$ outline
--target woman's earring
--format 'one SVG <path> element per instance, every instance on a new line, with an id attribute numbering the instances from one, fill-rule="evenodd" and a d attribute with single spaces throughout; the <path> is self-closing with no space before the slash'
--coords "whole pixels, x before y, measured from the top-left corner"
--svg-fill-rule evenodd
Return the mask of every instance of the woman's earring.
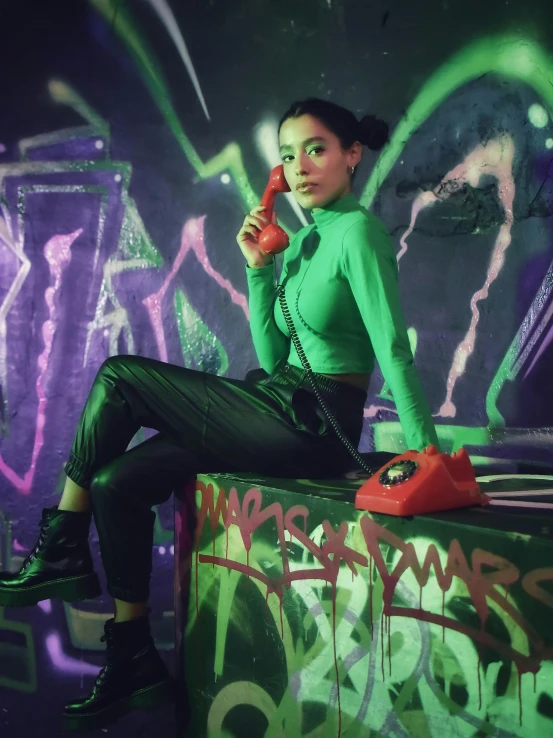
<path id="1" fill-rule="evenodd" d="M 353 165 L 350 169 L 351 176 L 352 175 L 353 175 L 355 171 L 355 167 Z"/>

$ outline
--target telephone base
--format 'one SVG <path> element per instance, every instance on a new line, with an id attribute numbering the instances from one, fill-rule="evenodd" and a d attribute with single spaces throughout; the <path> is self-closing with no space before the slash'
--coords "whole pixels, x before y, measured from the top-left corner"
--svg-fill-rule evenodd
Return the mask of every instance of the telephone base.
<path id="1" fill-rule="evenodd" d="M 408 451 L 398 456 L 383 466 L 361 486 L 356 495 L 355 507 L 361 510 L 398 516 L 411 516 L 463 507 L 488 504 L 489 498 L 482 493 L 476 479 L 467 453 L 464 448 L 452 455 L 437 452 L 436 446 L 429 446 L 421 453 L 414 451 Z"/>

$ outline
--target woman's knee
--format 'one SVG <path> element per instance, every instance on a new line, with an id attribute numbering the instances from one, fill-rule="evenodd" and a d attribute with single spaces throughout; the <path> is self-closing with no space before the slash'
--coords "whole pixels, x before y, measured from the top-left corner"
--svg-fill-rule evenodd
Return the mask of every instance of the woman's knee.
<path id="1" fill-rule="evenodd" d="M 97 402 L 102 403 L 106 395 L 111 392 L 122 383 L 132 379 L 132 366 L 136 361 L 137 357 L 130 355 L 117 355 L 107 358 L 101 365 L 97 372 L 92 386 L 90 392 L 90 397 L 95 398 Z"/>
<path id="2" fill-rule="evenodd" d="M 130 525 L 138 522 L 153 526 L 155 519 L 155 512 L 151 509 L 154 501 L 140 495 L 140 491 L 125 472 L 124 456 L 96 471 L 92 478 L 90 486 L 91 502 L 97 526 L 99 524 L 105 527 L 105 521 L 109 519 L 121 524 Z"/>
<path id="3" fill-rule="evenodd" d="M 106 516 L 118 521 L 122 509 L 126 510 L 132 502 L 132 496 L 129 491 L 117 476 L 116 466 L 112 462 L 94 473 L 90 486 L 91 504 L 97 523 L 99 519 L 105 520 Z"/>
<path id="4" fill-rule="evenodd" d="M 122 502 L 126 505 L 136 503 L 137 482 L 129 472 L 128 463 L 126 463 L 126 455 L 124 454 L 96 471 L 93 476 L 89 487 L 93 504 L 110 506 L 117 505 Z"/>
<path id="5" fill-rule="evenodd" d="M 109 467 L 104 467 L 94 473 L 89 487 L 92 500 L 96 502 L 106 497 L 108 493 L 111 495 L 116 492 L 116 488 L 113 483 L 113 476 L 110 472 Z"/>
<path id="6" fill-rule="evenodd" d="M 131 362 L 135 357 L 131 355 L 117 355 L 106 358 L 97 372 L 96 380 L 101 380 L 105 378 L 115 378 L 122 375 Z"/>
<path id="7" fill-rule="evenodd" d="M 88 394 L 87 403 L 87 407 L 97 411 L 105 403 L 106 399 L 113 391 L 124 379 L 126 373 L 127 359 L 133 357 L 121 356 L 113 356 L 105 360 L 100 367 L 97 372 Z"/>

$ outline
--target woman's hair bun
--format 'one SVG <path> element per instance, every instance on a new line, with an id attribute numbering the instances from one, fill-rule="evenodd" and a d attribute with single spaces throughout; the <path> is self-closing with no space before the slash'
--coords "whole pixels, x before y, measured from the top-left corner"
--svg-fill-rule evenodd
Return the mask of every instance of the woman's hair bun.
<path id="1" fill-rule="evenodd" d="M 372 150 L 378 150 L 382 148 L 388 140 L 389 134 L 389 126 L 385 121 L 378 119 L 372 115 L 365 115 L 359 123 L 359 127 L 358 140 Z"/>

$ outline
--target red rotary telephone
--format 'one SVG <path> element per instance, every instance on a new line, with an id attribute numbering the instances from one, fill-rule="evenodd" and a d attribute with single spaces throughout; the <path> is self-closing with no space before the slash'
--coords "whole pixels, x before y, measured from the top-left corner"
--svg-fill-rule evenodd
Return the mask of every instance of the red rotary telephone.
<path id="1" fill-rule="evenodd" d="M 356 493 L 355 507 L 358 509 L 398 516 L 411 516 L 475 505 L 485 505 L 489 503 L 489 497 L 480 491 L 480 487 L 476 480 L 468 454 L 464 448 L 453 454 L 439 453 L 435 446 L 430 445 L 420 453 L 412 450 L 397 456 L 385 465 L 365 482 Z"/>
<path id="2" fill-rule="evenodd" d="M 284 174 L 284 170 L 282 165 L 278 165 L 271 172 L 268 184 L 266 188 L 260 204 L 266 208 L 264 215 L 271 221 L 273 213 L 275 194 L 281 192 L 289 192 L 290 188 L 287 183 Z M 265 227 L 261 231 L 258 238 L 258 244 L 262 251 L 275 254 L 284 251 L 289 245 L 289 238 L 285 231 L 277 225 L 271 223 Z"/>

